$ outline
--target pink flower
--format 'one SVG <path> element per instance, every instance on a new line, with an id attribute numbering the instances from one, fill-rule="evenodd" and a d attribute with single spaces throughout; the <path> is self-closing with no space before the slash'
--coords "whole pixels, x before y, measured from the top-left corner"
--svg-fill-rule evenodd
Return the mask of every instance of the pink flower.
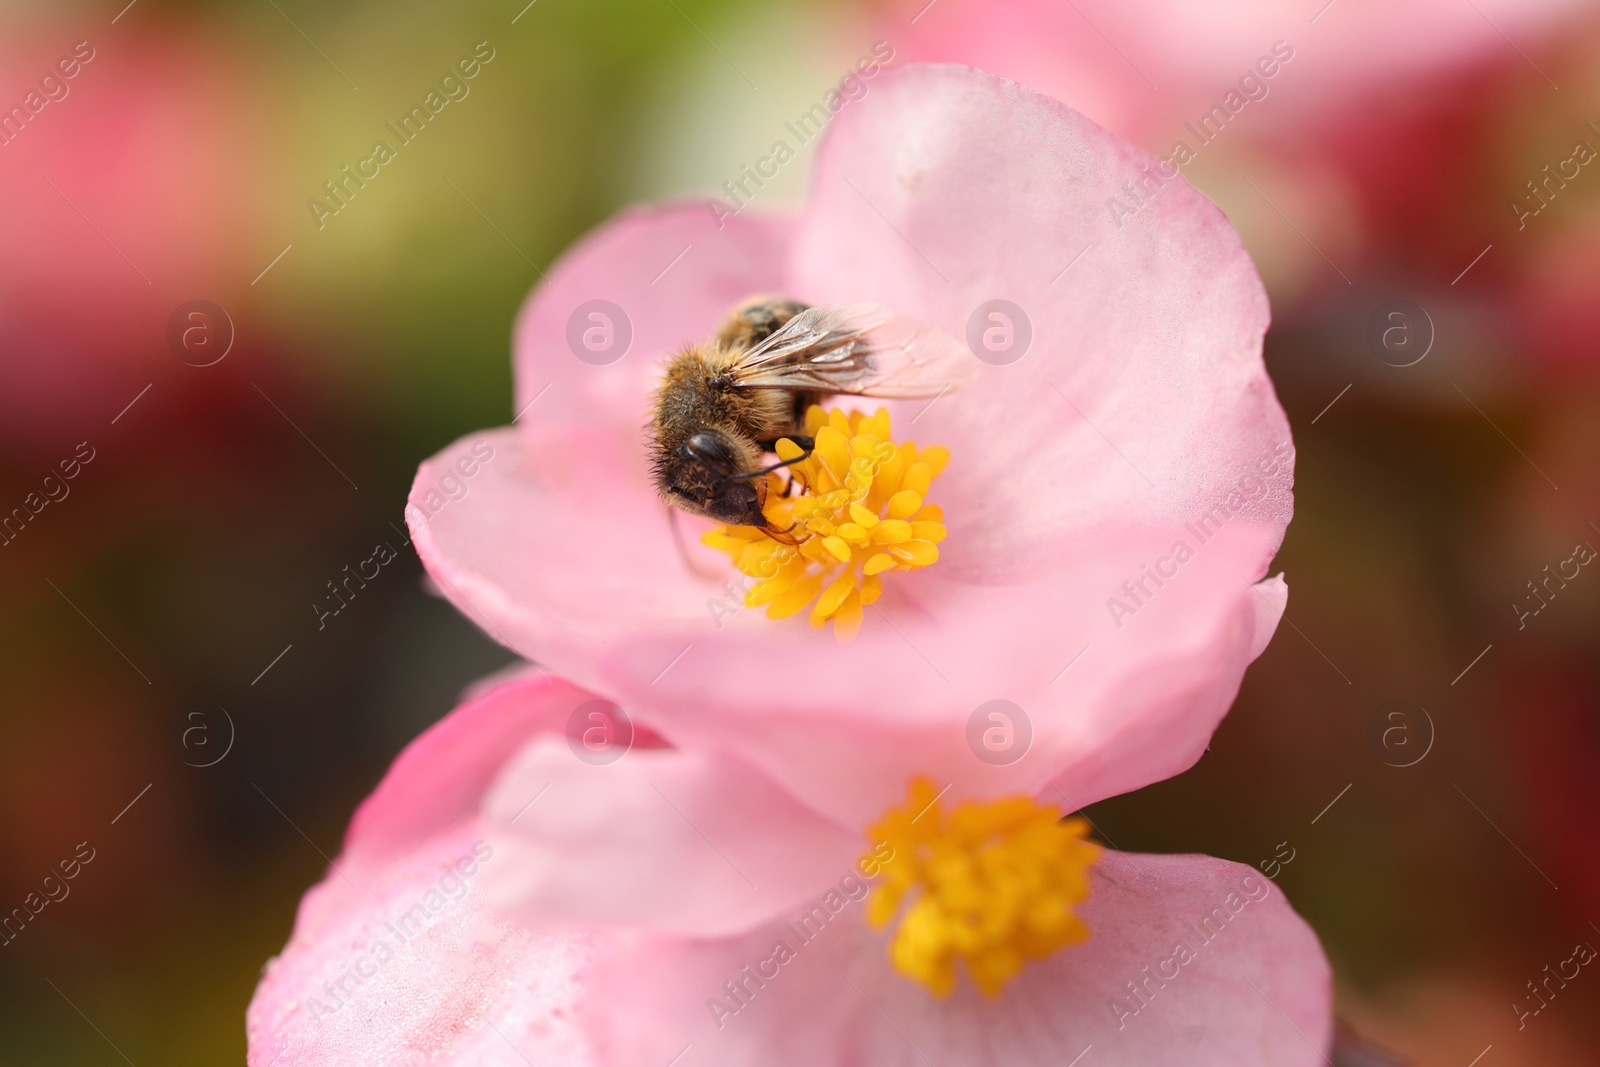
<path id="1" fill-rule="evenodd" d="M 420 469 L 407 512 L 421 556 L 443 591 L 503 642 L 578 683 L 521 679 L 467 705 L 415 744 L 358 814 L 335 872 L 305 900 L 292 944 L 264 978 L 251 1012 L 252 1064 L 418 1061 L 736 1064 L 915 1063 L 933 1046 L 942 1063 L 1062 1064 L 1095 1044 L 1099 1063 L 1314 1064 L 1329 1040 L 1328 971 L 1314 937 L 1254 871 L 1201 857 L 1103 856 L 1061 812 L 1175 773 L 1195 761 L 1284 608 L 1283 580 L 1260 581 L 1289 521 L 1292 445 L 1259 356 L 1267 309 L 1258 278 L 1222 215 L 1178 178 L 1060 104 L 971 69 L 923 67 L 890 73 L 830 131 L 810 205 L 798 220 L 753 219 L 695 206 L 629 213 L 571 252 L 525 309 L 517 331 L 518 426 L 463 439 Z M 967 340 L 987 366 L 973 387 L 839 427 L 872 441 L 816 440 L 838 477 L 853 455 L 917 500 L 883 505 L 929 546 L 870 599 L 852 643 L 743 608 L 735 571 L 708 581 L 678 557 L 641 433 L 662 360 L 684 341 L 709 336 L 730 307 L 754 291 L 825 303 L 873 302 Z M 584 745 L 593 729 L 612 741 L 619 704 L 638 724 L 626 758 L 595 764 Z M 1149 181 L 1158 192 L 1138 214 L 1108 209 L 1119 187 Z M 914 450 L 881 449 L 887 417 L 929 443 Z"/>
<path id="2" fill-rule="evenodd" d="M 964 985 L 940 1000 L 891 969 L 883 941 L 863 920 L 860 828 L 837 824 L 734 756 L 672 747 L 642 732 L 620 761 L 597 766 L 573 757 L 578 735 L 562 727 L 595 699 L 564 682 L 524 677 L 466 704 L 412 744 L 357 813 L 338 862 L 303 902 L 291 942 L 264 974 L 248 1013 L 249 1065 L 523 1064 L 819 1067 L 827 1064 L 1060 1066 L 1092 1047 L 1098 1065 L 1181 1063 L 1193 1067 L 1318 1065 L 1330 1036 L 1328 970 L 1315 937 L 1267 880 L 1248 868 L 1207 858 L 1105 854 L 1079 916 L 1093 932 L 1086 942 L 1025 968 L 998 999 Z"/>
<path id="3" fill-rule="evenodd" d="M 1147 784 L 1191 766 L 1235 695 L 1244 668 L 1268 642 L 1287 597 L 1281 577 L 1258 585 L 1291 517 L 1292 443 L 1259 353 L 1268 310 L 1258 277 L 1222 213 L 1174 176 L 1063 105 L 970 68 L 912 67 L 880 74 L 869 96 L 840 113 L 820 154 L 811 201 L 798 219 L 721 217 L 700 204 L 630 211 L 578 244 L 529 300 L 516 327 L 516 425 L 461 440 L 421 467 L 406 511 L 421 558 L 446 595 L 503 643 L 629 711 L 640 723 L 688 749 L 726 751 L 748 762 L 804 804 L 859 831 L 897 801 L 918 774 L 952 784 L 951 800 L 1059 790 L 1068 809 Z M 976 385 L 931 401 L 890 402 L 894 425 L 950 452 L 933 494 L 948 529 L 937 564 L 890 578 L 851 644 L 739 605 L 738 573 L 712 551 L 701 556 L 723 576 L 706 580 L 684 565 L 649 477 L 642 431 L 661 361 L 685 341 L 709 336 L 735 302 L 758 291 L 818 302 L 873 301 L 975 343 L 989 361 Z M 1005 758 L 975 758 L 995 699 L 1009 702 Z M 1110 212 L 1106 202 L 1127 182 L 1160 188 L 1140 213 Z M 587 327 L 613 346 L 604 366 L 580 342 Z M 983 349 L 985 329 L 1012 330 L 1010 352 Z M 988 301 L 1012 303 L 999 319 Z"/>

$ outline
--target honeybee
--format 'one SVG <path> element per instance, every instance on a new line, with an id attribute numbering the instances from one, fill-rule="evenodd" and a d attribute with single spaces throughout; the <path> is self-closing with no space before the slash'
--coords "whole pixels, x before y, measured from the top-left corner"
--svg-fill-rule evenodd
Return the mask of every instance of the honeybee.
<path id="1" fill-rule="evenodd" d="M 658 491 L 671 507 L 728 524 L 756 527 L 780 538 L 785 531 L 771 526 L 764 514 L 769 473 L 805 459 L 815 442 L 803 433 L 806 409 L 835 394 L 905 399 L 939 396 L 973 381 L 978 365 L 967 349 L 948 334 L 895 315 L 885 307 L 871 303 L 811 306 L 785 298 L 757 297 L 738 306 L 711 340 L 687 348 L 669 360 L 656 398 L 651 440 L 652 472 Z M 796 459 L 765 464 L 763 458 L 785 436 L 805 451 Z"/>

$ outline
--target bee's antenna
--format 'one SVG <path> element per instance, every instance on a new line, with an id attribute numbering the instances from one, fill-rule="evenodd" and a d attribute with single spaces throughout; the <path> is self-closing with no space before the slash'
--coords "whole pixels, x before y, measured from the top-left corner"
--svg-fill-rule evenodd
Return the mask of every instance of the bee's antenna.
<path id="1" fill-rule="evenodd" d="M 735 473 L 727 476 L 730 479 L 748 479 L 762 476 L 804 461 L 813 454 L 809 450 L 800 455 L 788 460 L 782 460 L 769 466 L 749 471 Z"/>

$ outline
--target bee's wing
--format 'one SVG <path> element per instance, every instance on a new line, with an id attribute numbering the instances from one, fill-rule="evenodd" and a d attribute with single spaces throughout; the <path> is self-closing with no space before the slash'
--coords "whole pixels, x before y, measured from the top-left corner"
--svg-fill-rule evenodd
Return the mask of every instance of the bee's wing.
<path id="1" fill-rule="evenodd" d="M 737 357 L 731 372 L 735 389 L 779 389 L 906 399 L 933 396 L 967 385 L 976 378 L 978 365 L 966 347 L 942 331 L 894 314 L 880 304 L 865 303 L 848 305 L 817 305 L 794 316 L 779 330 Z"/>

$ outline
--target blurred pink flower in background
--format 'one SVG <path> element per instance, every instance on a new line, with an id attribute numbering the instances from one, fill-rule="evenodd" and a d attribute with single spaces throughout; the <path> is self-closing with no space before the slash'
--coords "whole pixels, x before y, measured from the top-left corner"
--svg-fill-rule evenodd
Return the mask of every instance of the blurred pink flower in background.
<path id="1" fill-rule="evenodd" d="M 1259 121 L 1283 135 L 1305 131 L 1305 122 L 1335 117 L 1341 110 L 1378 104 L 1385 98 L 1371 94 L 1436 77 L 1508 51 L 1506 35 L 1521 41 L 1555 32 L 1586 9 L 1579 0 L 1477 0 L 1472 4 L 1427 0 L 1400 5 L 1361 0 L 1286 5 L 1265 0 L 1229 0 L 1225 3 L 1079 0 L 1064 5 L 1047 0 L 935 0 L 878 0 L 879 26 L 903 59 L 972 64 L 1070 103 L 1106 128 L 1150 148 L 1166 148 L 1163 140 L 1235 89 L 1249 102 L 1275 95 L 1281 102 Z M 1258 67 L 1263 54 L 1281 61 Z M 1249 76 L 1259 88 L 1237 84 Z"/>
<path id="2" fill-rule="evenodd" d="M 108 422 L 157 372 L 178 361 L 166 343 L 168 317 L 179 304 L 199 297 L 238 309 L 264 248 L 254 229 L 260 214 L 250 208 L 261 176 L 259 97 L 241 74 L 249 69 L 225 34 L 100 25 L 90 33 L 76 19 L 36 23 L 0 42 L 0 221 L 7 251 L 0 266 L 0 440 L 22 445 L 41 437 L 79 433 Z"/>
<path id="3" fill-rule="evenodd" d="M 525 305 L 515 337 L 517 426 L 462 440 L 420 468 L 407 513 L 422 560 L 447 596 L 491 634 L 527 657 L 616 702 L 674 743 L 736 751 L 806 803 L 852 826 L 878 816 L 919 773 L 955 783 L 951 799 L 1037 792 L 1057 781 L 1071 808 L 1172 775 L 1196 761 L 1284 609 L 1282 577 L 1259 584 L 1292 513 L 1292 442 L 1259 354 L 1268 308 L 1254 269 L 1220 212 L 1174 176 L 1144 212 L 1123 219 L 1106 202 L 1154 162 L 1062 105 L 969 68 L 919 66 L 885 74 L 871 96 L 838 117 L 821 152 L 812 199 L 800 218 L 717 220 L 701 205 L 630 212 L 584 240 Z M 777 292 L 816 302 L 875 301 L 962 338 L 993 327 L 989 301 L 1010 300 L 1018 346 L 991 360 L 976 385 L 940 399 L 891 404 L 901 431 L 950 448 L 950 464 L 931 493 L 950 532 L 935 566 L 891 577 L 854 643 L 840 645 L 797 620 L 771 621 L 684 566 L 649 478 L 641 430 L 661 360 L 681 342 L 710 334 L 731 306 L 753 292 Z M 1032 726 L 1026 758 L 1002 768 L 974 758 L 966 733 L 975 708 L 997 698 L 1014 703 Z M 577 358 L 569 338 L 580 311 L 608 300 L 632 337 L 625 355 L 602 367 Z M 437 488 L 472 471 L 468 492 L 448 501 Z"/>
<path id="4" fill-rule="evenodd" d="M 1516 294 L 1517 332 L 1543 364 L 1563 374 L 1600 371 L 1600 247 L 1600 206 L 1593 205 L 1563 232 L 1554 233 L 1519 276 Z M 1587 143 L 1600 150 L 1600 135 L 1587 131 Z"/>
<path id="5" fill-rule="evenodd" d="M 505 684 L 457 710 L 411 745 L 353 819 L 342 856 L 304 900 L 290 945 L 266 971 L 248 1014 L 251 1067 L 397 1063 L 550 1064 L 915 1064 L 931 1048 L 942 1064 L 1060 1065 L 1092 1043 L 1098 1063 L 1130 1065 L 1166 1062 L 1233 1067 L 1319 1063 L 1330 1032 L 1328 970 L 1315 937 L 1267 881 L 1248 868 L 1204 857 L 1105 855 L 1080 914 L 1092 933 L 1086 942 L 1029 967 L 995 1000 L 965 986 L 943 1001 L 894 973 L 863 917 L 865 888 L 856 860 L 867 840 L 801 804 L 748 765 L 713 752 L 680 750 L 642 733 L 619 762 L 597 766 L 573 757 L 567 721 L 594 698 L 562 682 L 528 676 Z"/>

